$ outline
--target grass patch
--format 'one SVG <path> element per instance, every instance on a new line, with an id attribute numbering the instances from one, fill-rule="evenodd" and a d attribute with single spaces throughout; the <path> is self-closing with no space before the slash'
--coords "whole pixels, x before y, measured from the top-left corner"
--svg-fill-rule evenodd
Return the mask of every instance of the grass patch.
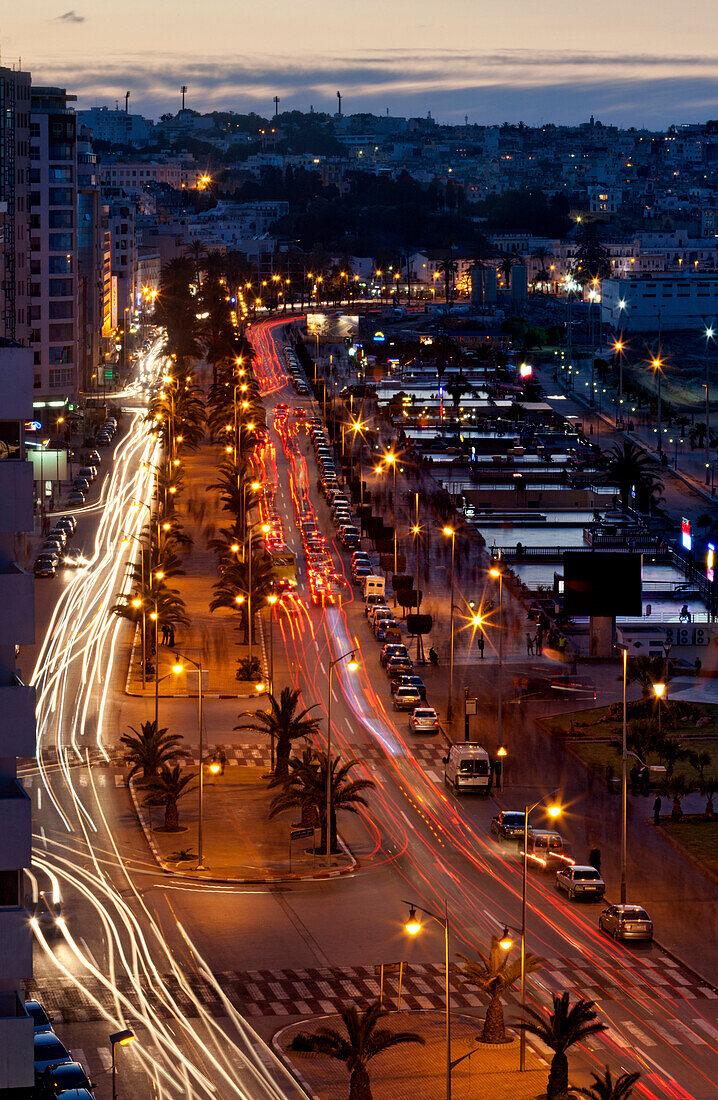
<path id="1" fill-rule="evenodd" d="M 561 736 L 599 738 L 620 735 L 622 724 L 620 708 L 613 704 L 609 706 L 604 706 L 553 715 L 545 720 L 546 726 L 553 732 Z M 699 734 L 701 738 L 718 738 L 718 706 L 712 704 L 698 703 L 688 705 L 701 725 L 696 727 L 694 720 L 686 724 L 671 719 L 670 701 L 662 706 L 662 725 L 665 732 L 677 737 Z M 635 714 L 635 707 L 643 705 L 639 700 L 628 703 L 628 718 L 629 722 L 636 717 L 644 717 L 656 713 L 652 705 L 647 713 Z M 691 745 L 695 743 L 691 738 Z"/>
<path id="2" fill-rule="evenodd" d="M 607 763 L 612 765 L 615 776 L 621 776 L 622 760 L 620 750 L 605 742 L 583 741 L 579 739 L 572 739 L 570 743 L 572 750 L 603 777 Z M 707 752 L 713 757 L 713 764 L 705 770 L 707 775 L 718 769 L 718 739 L 697 739 L 686 742 L 687 746 L 696 753 Z M 674 767 L 674 775 L 682 774 L 690 784 L 698 784 L 698 772 L 688 761 L 679 760 Z M 656 754 L 649 753 L 646 762 L 649 766 L 662 763 Z M 664 777 L 660 776 L 652 780 L 652 785 L 660 785 L 660 780 Z M 629 756 L 628 763 L 629 773 L 634 762 L 634 758 Z"/>
<path id="3" fill-rule="evenodd" d="M 688 851 L 690 855 L 709 871 L 718 876 L 718 821 L 704 822 L 687 820 L 683 822 L 662 822 L 661 827 Z"/>

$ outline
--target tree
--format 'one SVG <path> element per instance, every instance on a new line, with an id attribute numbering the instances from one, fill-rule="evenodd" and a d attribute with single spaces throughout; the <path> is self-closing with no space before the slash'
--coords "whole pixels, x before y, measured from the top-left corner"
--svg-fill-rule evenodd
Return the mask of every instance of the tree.
<path id="1" fill-rule="evenodd" d="M 339 1011 L 346 1031 L 346 1038 L 336 1029 L 324 1026 L 312 1033 L 300 1032 L 295 1035 L 289 1045 L 289 1049 L 299 1052 L 323 1055 L 344 1063 L 350 1075 L 349 1100 L 372 1100 L 371 1084 L 367 1066 L 368 1062 L 381 1053 L 394 1047 L 407 1043 L 424 1044 L 425 1040 L 415 1032 L 405 1031 L 393 1031 L 383 1028 L 377 1028 L 377 1023 L 389 1014 L 376 1000 L 362 1013 L 354 1006 L 341 1007 Z"/>
<path id="2" fill-rule="evenodd" d="M 649 700 L 653 693 L 653 685 L 661 682 L 665 683 L 668 678 L 666 670 L 666 661 L 660 657 L 637 656 L 628 658 L 626 681 L 628 685 L 635 683 L 641 684 L 643 700 Z"/>
<path id="3" fill-rule="evenodd" d="M 164 828 L 168 831 L 180 831 L 178 803 L 180 799 L 196 790 L 196 786 L 189 786 L 193 781 L 193 774 L 182 775 L 179 763 L 171 767 L 164 763 L 158 773 L 142 783 L 148 790 L 146 802 L 151 805 L 163 805 L 165 810 Z"/>
<path id="4" fill-rule="evenodd" d="M 267 696 L 270 706 L 268 711 L 243 711 L 239 717 L 248 716 L 255 719 L 255 723 L 245 724 L 234 729 L 247 729 L 267 734 L 276 740 L 276 762 L 273 783 L 286 780 L 289 773 L 289 761 L 293 742 L 301 738 L 310 738 L 319 732 L 319 719 L 309 717 L 311 711 L 317 708 L 317 704 L 299 711 L 300 690 L 284 687 L 278 700 L 272 693 Z"/>
<path id="5" fill-rule="evenodd" d="M 590 281 L 599 280 L 610 277 L 612 273 L 611 263 L 608 250 L 602 243 L 598 226 L 595 222 L 582 222 L 577 234 L 578 247 L 575 252 L 571 270 L 572 277 L 582 285 Z"/>
<path id="6" fill-rule="evenodd" d="M 270 819 L 289 809 L 300 808 L 305 815 L 319 821 L 321 829 L 321 850 L 327 852 L 327 754 L 307 747 L 300 758 L 292 757 L 289 762 L 289 773 L 282 790 L 276 794 L 270 806 Z M 332 756 L 330 768 L 330 815 L 329 834 L 332 853 L 337 850 L 337 814 L 341 811 L 357 814 L 359 806 L 369 807 L 362 791 L 374 789 L 375 783 L 370 779 L 350 779 L 350 771 L 361 762 L 355 759 L 343 763 L 338 756 Z"/>
<path id="7" fill-rule="evenodd" d="M 498 937 L 492 934 L 490 951 L 487 955 L 477 951 L 478 961 L 460 954 L 466 965 L 465 981 L 487 994 L 490 998 L 481 1035 L 481 1042 L 500 1043 L 506 1040 L 503 1006 L 501 998 L 521 975 L 521 958 L 509 963 L 510 950 L 502 948 Z M 531 973 L 545 964 L 545 959 L 526 952 L 525 959 L 525 974 Z"/>
<path id="8" fill-rule="evenodd" d="M 681 798 L 689 792 L 689 787 L 684 775 L 680 773 L 678 774 L 668 774 L 661 787 L 662 792 L 672 800 L 671 817 L 671 821 L 681 821 L 683 817 Z"/>
<path id="9" fill-rule="evenodd" d="M 640 1079 L 640 1072 L 622 1074 L 614 1081 L 609 1067 L 605 1066 L 603 1074 L 592 1071 L 593 1085 L 587 1088 L 578 1088 L 578 1094 L 591 1100 L 626 1100 L 633 1095 L 633 1085 Z"/>
<path id="10" fill-rule="evenodd" d="M 534 1035 L 555 1052 L 550 1069 L 547 1091 L 547 1100 L 557 1100 L 568 1095 L 568 1063 L 567 1052 L 570 1047 L 594 1034 L 606 1031 L 606 1025 L 596 1022 L 595 1002 L 580 999 L 570 1006 L 568 992 L 561 995 L 553 994 L 553 1011 L 546 1017 L 542 1011 L 526 1006 L 525 1011 L 530 1019 L 516 1025 L 521 1029 Z"/>
<path id="11" fill-rule="evenodd" d="M 624 440 L 621 444 L 617 443 L 607 452 L 608 462 L 606 473 L 608 483 L 617 485 L 624 510 L 629 507 L 632 489 L 642 500 L 663 490 L 663 481 L 653 460 L 640 448 L 630 440 Z"/>
<path id="12" fill-rule="evenodd" d="M 157 774 L 162 766 L 177 759 L 178 756 L 187 756 L 187 751 L 179 746 L 183 739 L 181 735 L 170 734 L 167 728 L 158 728 L 157 723 L 153 720 L 141 724 L 140 730 L 130 726 L 130 734 L 125 734 L 119 739 L 125 747 L 124 761 L 131 765 L 128 779 L 132 778 L 138 771 L 142 771 L 143 781 Z"/>

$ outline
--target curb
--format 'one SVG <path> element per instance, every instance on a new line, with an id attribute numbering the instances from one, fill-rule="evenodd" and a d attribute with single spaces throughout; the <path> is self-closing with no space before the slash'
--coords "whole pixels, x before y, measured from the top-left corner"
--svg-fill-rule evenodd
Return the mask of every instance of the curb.
<path id="1" fill-rule="evenodd" d="M 163 859 L 140 810 L 136 792 L 136 781 L 133 776 L 127 784 L 138 821 L 154 859 L 164 874 L 195 883 L 215 883 L 241 885 L 275 885 L 292 882 L 323 881 L 340 877 L 356 872 L 358 861 L 341 837 L 337 837 L 338 843 L 351 862 L 348 867 L 328 871 L 304 873 L 300 872 L 281 875 L 270 875 L 259 878 L 220 876 L 206 876 L 202 877 L 173 869 Z"/>
<path id="2" fill-rule="evenodd" d="M 698 858 L 693 855 L 683 844 L 664 829 L 662 825 L 658 825 L 661 830 L 661 835 L 667 840 L 670 845 L 682 855 L 713 884 L 718 885 L 718 874 L 703 865 Z M 647 824 L 652 825 L 651 819 L 646 819 Z"/>

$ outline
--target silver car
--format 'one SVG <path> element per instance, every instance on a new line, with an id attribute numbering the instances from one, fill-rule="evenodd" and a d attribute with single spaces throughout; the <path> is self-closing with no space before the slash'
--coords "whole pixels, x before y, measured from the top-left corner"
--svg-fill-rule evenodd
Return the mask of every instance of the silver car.
<path id="1" fill-rule="evenodd" d="M 653 938 L 653 923 L 649 915 L 641 906 L 627 904 L 611 906 L 603 911 L 599 917 L 598 922 L 599 928 L 604 932 L 612 936 L 616 940 L 632 940 L 650 942 Z"/>
<path id="2" fill-rule="evenodd" d="M 421 698 L 418 690 L 414 687 L 399 687 L 393 697 L 394 710 L 410 710 L 413 712 L 421 702 Z"/>
<path id="3" fill-rule="evenodd" d="M 605 884 L 600 874 L 592 865 L 576 865 L 563 867 L 556 874 L 556 890 L 565 890 L 570 900 L 574 900 L 578 898 L 595 899 L 601 899 L 605 892 Z"/>
<path id="4" fill-rule="evenodd" d="M 412 731 L 426 731 L 435 733 L 439 726 L 439 722 L 437 712 L 433 707 L 417 706 L 414 710 L 410 719 L 410 726 Z M 398 691 L 404 690 L 400 687 Z"/>

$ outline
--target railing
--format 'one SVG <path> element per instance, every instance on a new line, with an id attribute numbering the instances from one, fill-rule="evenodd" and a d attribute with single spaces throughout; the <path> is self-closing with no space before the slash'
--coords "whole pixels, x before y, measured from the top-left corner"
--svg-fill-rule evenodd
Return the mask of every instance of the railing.
<path id="1" fill-rule="evenodd" d="M 556 547 L 544 546 L 523 546 L 519 552 L 515 545 L 506 547 L 487 546 L 487 551 L 494 557 L 500 557 L 516 561 L 539 559 L 562 561 L 564 552 L 590 553 L 595 552 L 594 548 L 587 546 Z M 646 550 L 654 560 L 668 560 L 668 548 L 658 546 L 647 548 L 638 545 L 630 548 L 624 544 L 611 547 L 612 552 L 624 553 Z"/>

